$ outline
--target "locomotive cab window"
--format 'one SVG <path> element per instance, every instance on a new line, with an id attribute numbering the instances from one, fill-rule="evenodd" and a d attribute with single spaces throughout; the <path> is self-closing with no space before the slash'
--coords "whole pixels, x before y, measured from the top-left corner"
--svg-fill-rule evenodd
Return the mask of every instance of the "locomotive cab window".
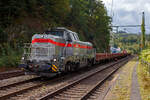
<path id="1" fill-rule="evenodd" d="M 76 37 L 75 33 L 72 33 L 74 38 L 74 40 L 78 40 Z"/>
<path id="2" fill-rule="evenodd" d="M 79 38 L 75 32 L 74 35 L 77 41 L 79 41 Z"/>
<path id="3" fill-rule="evenodd" d="M 67 33 L 66 38 L 67 41 L 72 42 L 73 40 L 70 33 Z"/>
<path id="4" fill-rule="evenodd" d="M 52 35 L 56 36 L 63 37 L 64 33 L 63 31 L 45 31 L 45 34 Z"/>

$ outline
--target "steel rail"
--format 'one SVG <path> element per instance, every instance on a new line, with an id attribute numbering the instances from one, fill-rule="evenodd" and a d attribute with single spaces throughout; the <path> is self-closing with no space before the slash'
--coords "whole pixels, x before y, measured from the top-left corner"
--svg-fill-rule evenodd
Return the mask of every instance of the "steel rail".
<path id="1" fill-rule="evenodd" d="M 24 75 L 24 72 L 20 70 L 15 70 L 15 71 L 1 72 L 0 75 L 0 80 L 6 79 L 19 76 Z"/>
<path id="2" fill-rule="evenodd" d="M 2 86 L 0 86 L 0 90 L 4 90 L 4 89 L 12 87 L 23 84 L 34 81 L 38 80 L 42 77 L 36 77 L 31 79 L 30 79 L 18 82 L 17 82 L 10 84 Z"/>
<path id="3" fill-rule="evenodd" d="M 5 95 L 1 97 L 0 96 L 0 100 L 4 100 L 9 98 L 18 94 L 20 94 L 26 91 L 34 89 L 39 87 L 43 85 L 42 83 L 37 85 L 31 86 L 29 87 L 24 89 L 13 92 L 9 94 Z"/>
<path id="4" fill-rule="evenodd" d="M 18 90 L 14 92 L 4 95 L 0 97 L 0 100 L 3 100 L 8 99 L 14 96 L 18 96 L 16 95 L 21 94 L 27 91 L 35 89 L 43 86 L 44 85 L 48 85 L 50 83 L 56 82 L 61 79 L 65 77 L 66 77 L 68 76 L 63 76 L 58 78 L 54 78 L 58 76 L 56 76 L 49 78 L 45 78 L 47 79 L 43 82 L 32 86 L 30 86 L 24 89 Z M 21 83 L 16 83 L 4 86 L 0 87 L 2 89 L 4 89 L 14 86 L 26 83 L 27 82 L 35 81 L 41 78 L 39 77 L 37 77 L 37 78 L 25 81 L 19 82 Z M 51 79 L 53 80 L 50 80 Z"/>
<path id="5" fill-rule="evenodd" d="M 120 68 L 120 66 L 124 65 L 127 61 L 128 63 L 128 58 L 127 60 L 121 63 L 121 65 L 119 65 L 119 67 L 114 69 L 115 70 L 113 70 L 106 76 L 94 86 L 93 87 L 92 89 L 87 92 L 89 93 L 86 93 L 83 97 L 82 95 L 81 100 L 89 99 L 87 98 L 91 95 L 92 95 L 93 92 L 97 90 L 96 89 L 100 87 L 107 79 L 111 76 Z"/>
<path id="6" fill-rule="evenodd" d="M 62 78 L 63 77 L 55 78 L 54 80 L 47 80 L 47 81 L 41 83 L 36 85 L 30 86 L 24 89 L 18 90 L 18 91 L 13 92 L 9 94 L 6 94 L 6 95 L 0 97 L 0 100 L 8 99 L 8 98 L 18 95 L 18 94 L 21 94 L 29 90 L 36 89 L 36 88 L 40 87 L 46 84 L 48 84 L 54 82 Z M 21 82 L 21 83 L 14 83 L 14 84 L 11 84 L 7 86 L 4 86 L 4 87 L 0 87 L 0 89 L 4 89 L 13 86 L 19 85 L 27 82 Z M 117 64 L 120 60 L 116 62 L 111 63 L 111 65 L 107 64 L 108 66 L 107 67 Z M 95 71 L 94 72 L 98 72 L 96 71 L 96 68 L 94 69 Z M 122 59 L 122 62 L 126 58 Z M 104 70 L 105 68 L 101 70 Z M 42 100 L 42 98 L 39 99 Z M 84 77 L 86 79 L 86 77 Z M 31 79 L 31 80 L 33 80 Z M 79 80 L 80 81 L 80 80 Z M 28 82 L 28 81 L 27 81 Z M 29 81 L 30 82 L 30 81 Z M 64 86 L 65 87 L 65 86 Z"/>
<path id="7" fill-rule="evenodd" d="M 112 64 L 111 64 L 104 68 L 100 70 L 96 70 L 91 73 L 90 73 L 87 75 L 86 75 L 83 77 L 72 82 L 71 82 L 68 84 L 58 89 L 57 89 L 54 91 L 38 99 L 41 100 L 46 100 L 53 97 L 66 90 L 67 89 L 68 89 L 73 86 L 79 83 L 83 80 L 87 79 L 92 76 L 95 75 L 100 72 L 108 68 L 113 66 L 126 59 L 128 58 L 123 58 L 125 59 L 122 59 Z M 83 98 L 84 98 L 84 97 L 83 96 Z"/>

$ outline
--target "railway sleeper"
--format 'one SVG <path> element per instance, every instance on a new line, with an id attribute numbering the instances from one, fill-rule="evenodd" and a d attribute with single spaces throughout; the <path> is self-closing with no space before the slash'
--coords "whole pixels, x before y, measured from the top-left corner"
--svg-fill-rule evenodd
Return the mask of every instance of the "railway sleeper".
<path id="1" fill-rule="evenodd" d="M 85 93 L 85 91 L 75 90 L 69 90 L 67 91 L 63 92 L 65 93 L 69 93 L 77 91 L 75 92 L 79 93 Z"/>
<path id="2" fill-rule="evenodd" d="M 70 98 L 72 97 L 68 98 L 69 97 L 54 97 L 54 99 L 52 100 L 70 100 L 75 99 L 76 100 L 80 100 L 79 97 Z"/>
<path id="3" fill-rule="evenodd" d="M 80 98 L 80 95 L 72 95 L 64 94 L 60 94 L 57 96 L 55 97 L 62 98 L 67 98 L 65 99 L 74 98 Z"/>
<path id="4" fill-rule="evenodd" d="M 79 94 L 84 94 L 85 92 L 86 91 L 82 91 L 76 90 L 78 91 L 73 90 L 69 90 L 71 91 L 67 91 L 63 93 L 74 93 L 74 95 L 76 91 L 77 93 L 75 94 L 81 93 Z"/>

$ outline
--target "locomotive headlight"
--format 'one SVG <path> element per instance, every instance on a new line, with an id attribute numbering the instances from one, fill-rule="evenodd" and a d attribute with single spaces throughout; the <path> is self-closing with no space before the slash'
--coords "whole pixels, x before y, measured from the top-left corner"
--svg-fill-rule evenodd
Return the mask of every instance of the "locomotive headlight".
<path id="1" fill-rule="evenodd" d="M 58 60 L 54 59 L 54 63 L 55 62 Z"/>
<path id="2" fill-rule="evenodd" d="M 23 57 L 20 59 L 24 60 L 26 58 Z"/>

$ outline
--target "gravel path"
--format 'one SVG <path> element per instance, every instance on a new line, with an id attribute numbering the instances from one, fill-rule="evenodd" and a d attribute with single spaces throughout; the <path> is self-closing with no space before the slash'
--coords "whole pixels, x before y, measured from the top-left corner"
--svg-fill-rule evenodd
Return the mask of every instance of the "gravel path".
<path id="1" fill-rule="evenodd" d="M 137 76 L 137 71 L 136 70 L 139 62 L 138 61 L 134 67 L 132 75 L 132 82 L 131 95 L 131 100 L 141 100 L 141 97 L 139 87 Z"/>

